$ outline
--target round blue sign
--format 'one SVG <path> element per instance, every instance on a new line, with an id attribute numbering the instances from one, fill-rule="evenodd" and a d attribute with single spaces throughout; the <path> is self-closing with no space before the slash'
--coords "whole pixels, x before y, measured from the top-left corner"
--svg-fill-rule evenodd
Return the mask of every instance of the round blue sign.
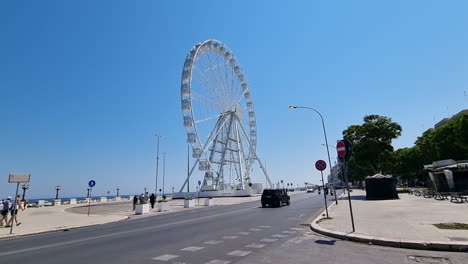
<path id="1" fill-rule="evenodd" d="M 91 187 L 94 187 L 96 183 L 94 180 L 90 180 L 88 184 L 90 188 Z"/>
<path id="2" fill-rule="evenodd" d="M 201 181 L 198 181 L 198 185 L 201 185 Z"/>

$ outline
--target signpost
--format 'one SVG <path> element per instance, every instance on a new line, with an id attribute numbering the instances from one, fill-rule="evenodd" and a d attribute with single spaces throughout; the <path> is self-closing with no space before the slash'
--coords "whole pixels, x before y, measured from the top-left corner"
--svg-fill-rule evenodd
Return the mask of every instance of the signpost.
<path id="1" fill-rule="evenodd" d="M 320 171 L 321 172 L 322 184 L 322 188 L 324 191 L 324 200 L 325 204 L 326 218 L 329 218 L 328 213 L 327 202 L 326 198 L 325 185 L 323 177 L 323 170 L 325 170 L 327 166 L 326 162 L 322 160 L 317 160 L 315 164 L 316 169 Z"/>
<path id="2" fill-rule="evenodd" d="M 351 146 L 350 142 L 346 139 L 342 139 L 344 140 L 338 140 L 336 145 L 337 153 L 339 158 L 343 163 L 343 176 L 348 193 L 348 197 L 350 212 L 352 226 L 353 232 L 355 232 L 355 228 L 353 214 L 351 199 L 350 194 L 349 185 L 347 179 L 347 161 L 349 161 L 351 154 Z"/>
<path id="3" fill-rule="evenodd" d="M 198 184 L 198 205 L 199 205 L 200 191 L 201 182 L 199 179 Z"/>
<path id="4" fill-rule="evenodd" d="M 9 178 L 8 182 L 11 183 L 17 183 L 16 194 L 15 194 L 13 203 L 12 208 L 16 208 L 16 210 L 11 210 L 11 221 L 10 234 L 12 234 L 13 230 L 14 222 L 13 222 L 17 209 L 18 211 L 17 199 L 19 187 L 20 183 L 26 183 L 30 182 L 30 174 L 9 174 Z"/>
<path id="5" fill-rule="evenodd" d="M 95 185 L 97 183 L 93 180 L 90 180 L 88 183 L 88 185 L 90 189 L 88 190 L 89 194 L 87 195 L 89 196 L 88 199 L 88 217 L 90 213 L 90 207 L 92 196 L 92 189 Z"/>

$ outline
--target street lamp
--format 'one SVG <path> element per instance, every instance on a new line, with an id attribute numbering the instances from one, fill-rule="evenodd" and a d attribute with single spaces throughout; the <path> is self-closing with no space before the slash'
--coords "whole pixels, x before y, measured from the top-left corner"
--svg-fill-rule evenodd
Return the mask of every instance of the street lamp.
<path id="1" fill-rule="evenodd" d="M 162 153 L 163 155 L 163 178 L 162 195 L 165 195 L 165 166 L 166 156 L 168 153 L 169 152 L 164 152 Z"/>
<path id="2" fill-rule="evenodd" d="M 25 201 L 25 193 L 28 188 L 29 188 L 29 184 L 25 183 L 23 184 L 22 185 L 23 193 L 22 197 L 22 201 Z"/>
<path id="3" fill-rule="evenodd" d="M 325 144 L 326 146 L 329 163 L 329 166 L 330 174 L 332 177 L 333 178 L 331 167 L 331 161 L 329 151 L 328 143 L 325 126 L 323 117 L 320 112 L 313 108 L 302 106 L 289 106 L 290 109 L 294 109 L 301 108 L 311 110 L 315 112 L 320 116 L 322 124 L 324 136 L 325 138 Z M 324 183 L 323 179 L 322 177 L 323 188 L 325 184 Z M 325 198 L 325 203 L 326 201 L 326 196 L 324 196 Z M 334 202 L 337 202 L 337 200 L 335 199 L 336 201 Z M 323 178 L 323 173 L 322 176 Z M 325 206 L 327 206 L 326 204 Z M 325 195 L 325 192 L 324 193 Z M 327 216 L 328 218 L 328 215 Z"/>
<path id="4" fill-rule="evenodd" d="M 56 194 L 56 199 L 55 197 L 56 201 L 58 199 L 58 195 L 59 191 L 61 188 L 61 186 L 57 186 L 59 185 L 55 186 Z"/>
<path id="5" fill-rule="evenodd" d="M 87 198 L 90 198 L 90 193 L 91 187 L 89 186 L 85 189 L 87 189 Z"/>
<path id="6" fill-rule="evenodd" d="M 158 137 L 157 138 L 157 155 L 156 172 L 156 177 L 155 192 L 157 195 L 158 187 L 158 176 L 159 160 L 159 150 L 160 142 L 160 138 L 165 138 L 165 136 L 159 135 L 155 133 L 154 136 Z"/>
<path id="7" fill-rule="evenodd" d="M 119 189 L 120 191 L 119 187 L 116 188 L 117 192 L 116 197 L 119 197 Z"/>

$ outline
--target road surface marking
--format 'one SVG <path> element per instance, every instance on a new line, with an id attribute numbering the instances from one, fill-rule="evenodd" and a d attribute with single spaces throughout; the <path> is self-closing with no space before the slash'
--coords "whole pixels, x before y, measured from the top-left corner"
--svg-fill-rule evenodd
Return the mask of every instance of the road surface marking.
<path id="1" fill-rule="evenodd" d="M 299 231 L 304 229 L 302 228 L 290 228 L 290 230 L 294 230 Z"/>
<path id="2" fill-rule="evenodd" d="M 154 260 L 168 261 L 175 258 L 180 257 L 177 255 L 165 254 L 157 257 L 151 258 Z"/>
<path id="3" fill-rule="evenodd" d="M 209 262 L 205 263 L 206 264 L 229 264 L 230 262 L 231 261 L 227 261 L 215 259 L 216 260 L 213 260 Z"/>
<path id="4" fill-rule="evenodd" d="M 251 233 L 247 232 L 239 232 L 237 234 L 244 235 L 248 235 Z"/>
<path id="5" fill-rule="evenodd" d="M 293 234 L 297 232 L 295 231 L 282 231 L 282 233 L 289 234 Z"/>
<path id="6" fill-rule="evenodd" d="M 233 251 L 227 254 L 228 255 L 234 256 L 238 256 L 242 257 L 250 254 L 252 252 L 250 251 L 246 251 L 236 250 L 234 251 Z"/>
<path id="7" fill-rule="evenodd" d="M 298 218 L 301 218 L 306 214 L 302 214 L 298 216 L 300 217 Z"/>
<path id="8" fill-rule="evenodd" d="M 272 237 L 276 237 L 281 238 L 287 237 L 287 235 L 277 234 L 273 235 L 272 236 Z"/>
<path id="9" fill-rule="evenodd" d="M 259 226 L 259 228 L 271 228 L 273 226 Z"/>
<path id="10" fill-rule="evenodd" d="M 226 239 L 234 239 L 238 237 L 239 236 L 224 236 L 221 238 Z"/>
<path id="11" fill-rule="evenodd" d="M 206 244 L 214 245 L 224 242 L 222 241 L 211 240 L 209 241 L 203 242 Z"/>
<path id="12" fill-rule="evenodd" d="M 244 247 L 251 248 L 262 248 L 266 245 L 264 244 L 257 244 L 254 243 L 247 245 Z"/>
<path id="13" fill-rule="evenodd" d="M 214 218 L 220 216 L 231 214 L 242 211 L 251 210 L 249 209 L 259 208 L 256 206 L 250 207 L 218 214 L 206 216 L 169 223 L 163 224 L 162 225 L 146 227 L 137 229 L 119 232 L 103 235 L 72 240 L 59 242 L 60 243 L 55 243 L 39 246 L 15 250 L 10 251 L 0 252 L 0 257 L 3 256 L 18 254 L 33 251 L 49 248 L 62 246 L 67 245 L 94 240 L 111 237 L 133 233 L 137 232 L 144 231 L 166 227 L 193 222 L 199 221 L 205 219 Z"/>
<path id="14" fill-rule="evenodd" d="M 261 231 L 262 229 L 255 228 L 251 228 L 251 229 L 248 230 L 250 231 Z"/>
<path id="15" fill-rule="evenodd" d="M 266 238 L 259 240 L 263 242 L 268 242 L 273 243 L 271 242 L 275 242 L 279 239 Z"/>
<path id="16" fill-rule="evenodd" d="M 205 247 L 200 247 L 191 246 L 181 249 L 183 251 L 189 251 L 194 252 L 202 249 Z"/>

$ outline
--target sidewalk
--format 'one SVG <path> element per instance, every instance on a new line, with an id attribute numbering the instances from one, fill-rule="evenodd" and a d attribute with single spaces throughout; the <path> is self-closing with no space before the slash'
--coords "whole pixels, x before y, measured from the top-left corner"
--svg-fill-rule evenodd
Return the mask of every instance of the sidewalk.
<path id="1" fill-rule="evenodd" d="M 454 251 L 468 251 L 468 230 L 450 230 L 437 228 L 432 224 L 457 222 L 468 224 L 468 203 L 456 204 L 446 200 L 436 200 L 432 198 L 425 198 L 407 194 L 399 194 L 400 199 L 371 201 L 365 200 L 366 191 L 354 190 L 351 194 L 354 219 L 356 232 L 352 233 L 352 227 L 347 194 L 340 197 L 338 206 L 333 203 L 328 209 L 330 219 L 320 216 L 311 223 L 311 227 L 314 231 L 331 237 L 380 245 L 416 249 Z"/>
<path id="2" fill-rule="evenodd" d="M 184 199 L 172 200 L 168 201 L 172 210 L 158 213 L 156 204 L 154 209 L 150 209 L 150 213 L 143 215 L 136 215 L 132 209 L 132 201 L 113 201 L 94 203 L 91 204 L 90 215 L 87 215 L 88 208 L 85 204 L 71 205 L 49 206 L 38 208 L 28 208 L 24 211 L 18 211 L 18 220 L 22 224 L 19 226 L 14 225 L 13 234 L 10 234 L 10 229 L 0 225 L 0 239 L 19 236 L 55 231 L 65 230 L 79 227 L 104 224 L 134 218 L 139 218 L 171 213 L 186 210 L 191 210 L 204 207 L 204 198 L 200 198 L 199 202 L 195 199 L 195 208 L 184 208 Z M 260 196 L 254 196 L 252 197 L 242 197 L 214 198 L 215 205 L 228 205 L 260 200 Z"/>

